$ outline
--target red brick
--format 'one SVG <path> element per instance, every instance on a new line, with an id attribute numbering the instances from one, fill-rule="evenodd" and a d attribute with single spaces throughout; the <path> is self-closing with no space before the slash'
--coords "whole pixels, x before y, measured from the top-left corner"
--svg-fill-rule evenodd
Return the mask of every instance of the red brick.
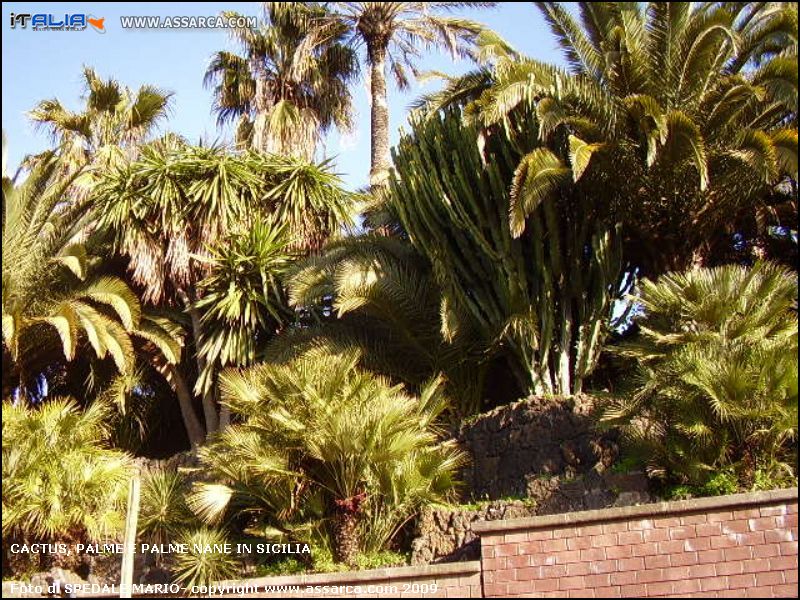
<path id="1" fill-rule="evenodd" d="M 570 550 L 579 550 L 591 548 L 592 542 L 592 537 L 580 537 L 578 538 L 571 538 L 566 540 L 567 544 L 567 548 Z"/>
<path id="2" fill-rule="evenodd" d="M 545 529 L 541 530 L 528 531 L 528 541 L 534 541 L 549 540 L 553 538 L 553 534 L 552 530 Z"/>
<path id="3" fill-rule="evenodd" d="M 534 581 L 520 581 L 516 582 L 508 583 L 508 591 L 506 595 L 519 595 L 528 594 L 533 591 L 534 587 Z"/>
<path id="4" fill-rule="evenodd" d="M 610 579 L 610 583 L 614 585 L 622 585 L 622 586 L 634 584 L 636 581 L 636 574 L 633 572 L 617 572 L 609 575 Z"/>
<path id="5" fill-rule="evenodd" d="M 542 552 L 549 553 L 553 553 L 567 550 L 567 544 L 566 540 L 562 539 L 552 539 L 554 540 L 542 541 Z"/>
<path id="6" fill-rule="evenodd" d="M 696 535 L 699 537 L 703 537 L 719 535 L 722 533 L 722 524 L 717 522 L 713 523 L 698 524 L 696 527 Z"/>
<path id="7" fill-rule="evenodd" d="M 493 546 L 489 546 L 481 545 L 481 554 L 482 558 L 486 559 L 487 558 L 494 558 L 494 548 Z"/>
<path id="8" fill-rule="evenodd" d="M 646 542 L 656 542 L 665 541 L 669 540 L 669 529 L 664 528 L 658 529 L 647 530 L 643 532 L 643 540 Z"/>
<path id="9" fill-rule="evenodd" d="M 714 565 L 697 565 L 689 567 L 689 577 L 694 578 L 698 578 L 715 577 L 715 569 Z"/>
<path id="10" fill-rule="evenodd" d="M 610 578 L 609 574 L 605 573 L 606 574 L 600 574 L 588 575 L 584 577 L 584 581 L 587 588 L 593 588 L 606 587 L 611 585 Z"/>
<path id="11" fill-rule="evenodd" d="M 572 551 L 567 551 L 558 553 L 554 555 L 556 564 L 566 564 L 575 562 L 579 562 L 581 559 L 581 551 L 577 550 Z"/>
<path id="12" fill-rule="evenodd" d="M 763 571 L 769 571 L 769 561 L 765 560 L 762 558 L 754 558 L 752 559 L 743 561 L 741 564 L 742 566 L 742 573 L 760 573 Z"/>
<path id="13" fill-rule="evenodd" d="M 622 559 L 618 561 L 618 571 L 629 571 L 644 570 L 644 558 L 638 557 L 636 558 L 632 558 Z"/>
<path id="14" fill-rule="evenodd" d="M 745 519 L 760 518 L 760 512 L 758 508 L 753 508 L 751 509 L 746 509 L 738 510 L 734 511 L 734 518 L 738 520 L 739 519 Z"/>
<path id="15" fill-rule="evenodd" d="M 688 566 L 698 564 L 699 560 L 697 552 L 684 552 L 670 555 L 670 561 L 672 566 Z"/>
<path id="16" fill-rule="evenodd" d="M 642 520 L 632 521 L 628 523 L 628 529 L 631 531 L 636 531 L 654 529 L 655 525 L 652 519 L 644 519 Z"/>
<path id="17" fill-rule="evenodd" d="M 591 547 L 596 548 L 603 548 L 617 544 L 617 534 L 602 534 L 591 537 Z"/>
<path id="18" fill-rule="evenodd" d="M 755 586 L 755 574 L 750 574 L 734 575 L 728 577 L 728 585 L 729 589 L 746 588 Z"/>
<path id="19" fill-rule="evenodd" d="M 759 586 L 776 585 L 780 585 L 784 583 L 784 574 L 781 572 L 777 572 L 773 571 L 771 572 L 762 572 L 756 574 L 756 585 Z"/>
<path id="20" fill-rule="evenodd" d="M 780 556 L 782 557 L 771 558 L 767 560 L 769 560 L 770 570 L 797 569 L 798 567 L 798 558 L 791 556 Z"/>
<path id="21" fill-rule="evenodd" d="M 764 517 L 762 518 L 750 519 L 748 522 L 750 531 L 762 531 L 775 529 L 777 525 L 776 521 L 776 517 Z"/>
<path id="22" fill-rule="evenodd" d="M 496 558 L 486 559 L 482 561 L 484 570 L 495 571 L 502 570 L 506 569 L 507 565 L 507 560 L 503 557 Z"/>
<path id="23" fill-rule="evenodd" d="M 529 562 L 531 566 L 547 566 L 556 564 L 557 555 L 553 554 L 538 553 L 530 555 Z"/>
<path id="24" fill-rule="evenodd" d="M 605 550 L 602 548 L 591 548 L 593 549 L 581 550 L 580 553 L 580 561 L 597 561 L 606 559 Z"/>
<path id="25" fill-rule="evenodd" d="M 789 514 L 784 516 L 774 517 L 776 521 L 776 526 L 780 528 L 796 528 L 798 525 L 798 518 L 797 514 Z"/>
<path id="26" fill-rule="evenodd" d="M 670 556 L 662 554 L 661 555 L 645 556 L 645 568 L 650 569 L 670 567 Z"/>
<path id="27" fill-rule="evenodd" d="M 596 524 L 594 525 L 586 526 L 581 528 L 581 533 L 578 535 L 586 535 L 591 536 L 596 535 L 600 535 L 603 533 L 601 524 Z"/>
<path id="28" fill-rule="evenodd" d="M 746 597 L 757 598 L 767 598 L 772 596 L 772 590 L 770 586 L 756 586 L 758 587 L 749 588 L 746 590 Z"/>
<path id="29" fill-rule="evenodd" d="M 797 514 L 798 512 L 798 503 L 794 502 L 796 503 L 791 503 L 787 505 L 787 514 Z"/>
<path id="30" fill-rule="evenodd" d="M 508 584 L 503 584 L 491 583 L 484 586 L 487 597 L 504 597 L 508 595 Z"/>
<path id="31" fill-rule="evenodd" d="M 729 534 L 723 536 L 710 538 L 710 545 L 712 549 L 729 548 L 738 546 L 737 535 L 744 535 L 742 534 Z"/>
<path id="32" fill-rule="evenodd" d="M 604 523 L 602 526 L 602 531 L 604 534 L 609 533 L 618 533 L 628 531 L 628 522 L 622 521 L 623 522 Z"/>
<path id="33" fill-rule="evenodd" d="M 752 548 L 748 546 L 743 546 L 739 547 L 733 548 L 728 548 L 724 549 L 724 560 L 728 561 L 743 560 L 752 558 Z"/>
<path id="34" fill-rule="evenodd" d="M 594 598 L 613 598 L 622 597 L 620 587 L 615 586 L 606 587 L 596 588 L 594 591 Z"/>
<path id="35" fill-rule="evenodd" d="M 797 540 L 792 542 L 784 542 L 780 543 L 780 554 L 783 556 L 798 556 L 798 544 Z"/>
<path id="36" fill-rule="evenodd" d="M 674 540 L 678 540 L 687 539 L 695 537 L 696 533 L 694 525 L 685 525 L 678 527 L 674 527 L 670 529 L 670 539 Z"/>
<path id="37" fill-rule="evenodd" d="M 713 512 L 707 514 L 707 522 L 710 523 L 725 522 L 733 520 L 733 513 L 730 511 L 723 511 L 721 512 Z"/>
<path id="38" fill-rule="evenodd" d="M 514 556 L 507 558 L 507 564 L 508 568 L 523 568 L 529 566 L 529 561 L 530 557 L 525 554 Z"/>
<path id="39" fill-rule="evenodd" d="M 765 539 L 764 532 L 760 531 L 746 533 L 737 535 L 739 545 L 751 546 L 760 545 L 765 543 Z"/>
<path id="40" fill-rule="evenodd" d="M 620 545 L 629 544 L 639 544 L 644 542 L 644 536 L 642 531 L 631 531 L 627 532 L 623 532 L 618 534 L 618 542 Z"/>
<path id="41" fill-rule="evenodd" d="M 794 541 L 793 536 L 791 532 L 787 530 L 769 530 L 764 532 L 765 540 L 766 543 L 774 543 L 789 542 Z"/>
<path id="42" fill-rule="evenodd" d="M 617 545 L 606 548 L 606 555 L 608 559 L 613 559 L 628 558 L 632 557 L 633 553 L 632 546 L 630 545 Z"/>
<path id="43" fill-rule="evenodd" d="M 596 561 L 584 564 L 589 564 L 591 572 L 595 574 L 609 573 L 616 572 L 618 569 L 617 560 L 603 560 L 601 561 Z"/>
<path id="44" fill-rule="evenodd" d="M 663 554 L 671 554 L 683 552 L 685 549 L 685 540 L 674 540 L 672 541 L 664 542 L 660 542 L 658 545 L 659 552 Z"/>
<path id="45" fill-rule="evenodd" d="M 798 584 L 798 569 L 796 568 L 794 569 L 789 569 L 783 572 L 783 574 L 786 583 L 793 583 Z"/>
<path id="46" fill-rule="evenodd" d="M 722 577 L 717 577 L 703 578 L 699 579 L 700 586 L 702 591 L 714 591 L 726 589 L 728 588 L 727 575 Z"/>
<path id="47" fill-rule="evenodd" d="M 525 581 L 546 578 L 548 577 L 544 575 L 544 569 L 549 567 L 524 567 L 516 570 L 514 579 L 518 581 Z"/>
<path id="48" fill-rule="evenodd" d="M 566 590 L 577 589 L 586 587 L 585 580 L 585 576 L 574 576 L 572 577 L 566 577 L 559 579 L 558 586 L 559 584 L 559 590 Z"/>
<path id="49" fill-rule="evenodd" d="M 524 543 L 519 544 L 519 554 L 531 555 L 541 553 L 541 541 L 529 541 Z"/>
<path id="50" fill-rule="evenodd" d="M 798 585 L 785 584 L 783 585 L 772 586 L 772 591 L 773 597 L 797 597 L 798 593 Z"/>
<path id="51" fill-rule="evenodd" d="M 499 545 L 495 547 L 495 557 L 513 556 L 519 554 L 519 545 L 515 543 L 516 544 L 505 544 Z"/>
<path id="52" fill-rule="evenodd" d="M 517 570 L 511 569 L 494 571 L 494 581 L 497 583 L 516 581 L 517 580 L 516 575 Z"/>
<path id="53" fill-rule="evenodd" d="M 744 569 L 744 561 L 739 561 L 727 562 L 721 561 L 716 564 L 716 572 L 718 576 L 731 575 L 737 575 L 742 573 Z"/>
<path id="54" fill-rule="evenodd" d="M 681 525 L 707 523 L 707 515 L 702 513 L 687 515 L 681 517 Z"/>
<path id="55" fill-rule="evenodd" d="M 651 583 L 647 585 L 647 595 L 649 596 L 668 595 L 673 593 L 673 584 L 670 580 L 670 582 L 665 582 Z"/>
<path id="56" fill-rule="evenodd" d="M 781 554 L 781 549 L 779 544 L 762 544 L 764 545 L 755 546 L 753 551 L 754 558 L 765 558 L 769 557 L 778 556 Z"/>
<path id="57" fill-rule="evenodd" d="M 585 562 L 577 562 L 561 566 L 566 568 L 567 575 L 572 576 L 588 575 L 592 573 L 591 567 L 592 567 L 591 563 Z"/>
<path id="58" fill-rule="evenodd" d="M 787 505 L 778 505 L 776 506 L 764 506 L 760 507 L 759 511 L 761 517 L 777 516 L 787 514 Z"/>
<path id="59" fill-rule="evenodd" d="M 644 543 L 632 546 L 634 556 L 645 556 L 657 554 L 659 553 L 658 544 L 656 543 Z"/>
<path id="60" fill-rule="evenodd" d="M 688 579 L 681 581 L 673 581 L 673 593 L 682 595 L 691 594 L 701 591 L 701 588 L 699 580 L 693 579 Z"/>
<path id="61" fill-rule="evenodd" d="M 533 591 L 542 592 L 550 592 L 554 591 L 558 589 L 558 579 L 541 579 L 533 581 L 533 585 L 532 587 Z"/>
<path id="62" fill-rule="evenodd" d="M 688 552 L 709 550 L 711 548 L 710 543 L 710 538 L 704 537 L 700 537 L 698 538 L 688 539 L 684 541 L 684 550 Z"/>
<path id="63" fill-rule="evenodd" d="M 646 593 L 646 586 L 642 584 L 637 584 L 635 585 L 625 585 L 621 587 L 621 591 L 622 597 L 633 598 L 638 598 L 645 597 Z"/>
<path id="64" fill-rule="evenodd" d="M 661 518 L 654 519 L 654 524 L 656 528 L 667 527 L 676 527 L 680 525 L 680 519 L 676 517 L 667 517 Z"/>
<path id="65" fill-rule="evenodd" d="M 723 534 L 732 534 L 745 533 L 749 531 L 749 522 L 746 520 L 734 520 L 730 521 L 721 523 L 721 529 Z"/>
<path id="66" fill-rule="evenodd" d="M 690 575 L 689 576 L 690 571 L 689 567 L 673 567 L 664 569 L 663 575 L 665 580 L 674 581 L 689 579 Z"/>
<path id="67" fill-rule="evenodd" d="M 577 589 L 569 591 L 569 597 L 574 598 L 594 598 L 594 589 L 585 588 L 583 589 Z"/>
<path id="68" fill-rule="evenodd" d="M 519 533 L 505 534 L 504 537 L 504 543 L 511 543 L 528 542 L 528 532 L 517 532 Z"/>
<path id="69" fill-rule="evenodd" d="M 535 578 L 541 578 L 545 579 L 565 577 L 566 576 L 575 573 L 570 573 L 567 565 L 556 565 L 552 566 L 537 567 L 540 569 L 540 575 L 535 576 Z"/>
<path id="70" fill-rule="evenodd" d="M 663 569 L 655 569 L 653 570 L 644 570 L 636 572 L 636 579 L 637 583 L 651 583 L 661 581 L 663 581 Z"/>
<path id="71" fill-rule="evenodd" d="M 552 531 L 554 539 L 558 539 L 573 538 L 578 536 L 578 529 L 575 527 L 567 527 L 565 528 L 559 528 Z"/>

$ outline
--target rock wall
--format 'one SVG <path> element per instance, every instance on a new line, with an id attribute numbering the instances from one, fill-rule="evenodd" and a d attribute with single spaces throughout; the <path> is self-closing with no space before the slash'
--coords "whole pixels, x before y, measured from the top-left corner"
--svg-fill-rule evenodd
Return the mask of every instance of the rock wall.
<path id="1" fill-rule="evenodd" d="M 458 441 L 471 457 L 471 463 L 460 475 L 465 484 L 461 501 L 474 503 L 465 507 L 432 507 L 425 509 L 418 522 L 416 536 L 412 544 L 412 564 L 479 559 L 478 539 L 472 528 L 476 522 L 499 520 L 639 504 L 654 501 L 648 490 L 647 479 L 641 474 L 617 474 L 609 470 L 619 455 L 616 432 L 601 433 L 595 430 L 596 419 L 592 416 L 594 405 L 592 397 L 580 396 L 573 398 L 528 398 L 481 415 L 476 419 L 462 425 L 457 434 Z"/>

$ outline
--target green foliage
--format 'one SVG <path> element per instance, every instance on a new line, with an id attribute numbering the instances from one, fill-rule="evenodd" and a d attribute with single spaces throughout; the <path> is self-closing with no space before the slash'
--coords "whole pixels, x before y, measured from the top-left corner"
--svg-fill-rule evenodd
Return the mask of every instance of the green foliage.
<path id="1" fill-rule="evenodd" d="M 668 274 L 655 281 L 642 281 L 640 297 L 644 316 L 639 319 L 641 329 L 638 336 L 615 351 L 637 362 L 633 392 L 610 402 L 603 417 L 605 423 L 619 425 L 638 456 L 646 457 L 650 474 L 680 483 L 702 486 L 713 472 L 734 464 L 743 483 L 750 479 L 757 462 L 787 462 L 797 434 L 797 275 L 768 262 L 759 262 L 751 268 L 729 266 Z"/>
<path id="2" fill-rule="evenodd" d="M 228 370 L 223 374 L 221 388 L 224 401 L 243 422 L 222 432 L 216 441 L 201 451 L 201 458 L 220 483 L 198 485 L 190 503 L 197 514 L 209 523 L 219 522 L 244 510 L 251 517 L 246 532 L 266 537 L 302 540 L 316 548 L 328 546 L 336 553 L 338 544 L 344 543 L 337 528 L 337 516 L 345 515 L 358 529 L 350 532 L 361 551 L 381 550 L 407 519 L 414 515 L 422 503 L 446 497 L 454 487 L 453 476 L 463 457 L 452 446 L 438 444 L 435 420 L 444 408 L 436 380 L 424 388 L 419 398 L 406 394 L 401 388 L 357 367 L 358 353 L 331 355 L 316 349 L 285 364 L 260 364 L 241 371 Z"/>
<path id="3" fill-rule="evenodd" d="M 595 367 L 610 315 L 611 302 L 618 289 L 620 268 L 619 237 L 601 208 L 597 191 L 585 181 L 564 194 L 543 196 L 514 222 L 511 198 L 517 185 L 515 169 L 535 137 L 536 122 L 532 114 L 519 114 L 512 130 L 497 128 L 487 131 L 463 124 L 459 114 L 452 113 L 414 122 L 413 133 L 402 138 L 394 153 L 396 175 L 391 181 L 392 205 L 415 247 L 431 264 L 436 281 L 443 291 L 442 328 L 446 335 L 463 327 L 476 328 L 492 350 L 507 352 L 512 367 L 524 389 L 537 393 L 569 395 L 580 391 L 584 379 Z"/>
<path id="4" fill-rule="evenodd" d="M 797 5 L 793 3 L 579 3 L 574 13 L 559 2 L 536 2 L 562 52 L 569 67 L 561 68 L 519 54 L 493 35 L 478 37 L 479 69 L 446 84 L 446 89 L 418 103 L 430 114 L 447 107 L 463 106 L 466 120 L 488 126 L 499 124 L 508 129 L 518 111 L 536 110 L 541 148 L 532 148 L 519 162 L 512 197 L 512 224 L 516 235 L 523 229 L 521 220 L 545 199 L 590 177 L 607 214 L 616 214 L 624 223 L 625 254 L 649 276 L 687 268 L 698 258 L 726 262 L 732 254 L 732 230 L 759 247 L 774 225 L 796 231 L 797 205 L 791 182 L 797 179 Z"/>
<path id="5" fill-rule="evenodd" d="M 221 531 L 203 527 L 195 530 L 185 532 L 178 538 L 177 543 L 188 544 L 188 552 L 175 554 L 172 569 L 174 581 L 188 588 L 195 586 L 207 585 L 234 577 L 237 573 L 238 567 L 237 560 L 231 552 L 224 552 L 222 546 L 229 542 L 225 533 Z"/>
<path id="6" fill-rule="evenodd" d="M 121 530 L 124 520 L 124 509 L 128 482 L 132 473 L 130 459 L 125 453 L 105 448 L 108 432 L 109 410 L 100 403 L 93 404 L 85 410 L 80 410 L 73 400 L 54 398 L 36 408 L 5 402 L 2 406 L 2 527 L 4 540 L 19 539 L 78 542 L 112 540 Z"/>
<path id="7" fill-rule="evenodd" d="M 186 498 L 190 491 L 190 487 L 184 476 L 177 472 L 160 469 L 148 473 L 142 483 L 140 508 L 138 526 L 138 535 L 150 543 L 157 544 L 165 544 L 175 539 L 196 521 L 186 502 Z"/>

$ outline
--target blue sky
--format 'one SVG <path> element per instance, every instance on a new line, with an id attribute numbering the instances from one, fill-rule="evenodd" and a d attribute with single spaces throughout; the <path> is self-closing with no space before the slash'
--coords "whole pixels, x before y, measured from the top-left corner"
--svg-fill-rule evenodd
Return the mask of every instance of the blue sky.
<path id="1" fill-rule="evenodd" d="M 51 3 L 3 2 L 2 7 L 2 126 L 8 136 L 9 168 L 13 170 L 25 154 L 42 151 L 49 143 L 46 133 L 35 130 L 25 115 L 39 100 L 56 97 L 69 108 L 77 109 L 80 105 L 82 65 L 93 66 L 102 77 L 112 76 L 129 87 L 152 84 L 174 93 L 173 114 L 162 128 L 177 132 L 194 142 L 230 139 L 230 131 L 219 130 L 211 113 L 212 96 L 202 85 L 203 75 L 211 53 L 221 49 L 237 49 L 224 30 L 122 30 L 119 17 L 123 15 L 204 16 L 216 15 L 222 10 L 233 10 L 248 15 L 260 15 L 260 4 L 255 2 L 181 3 L 142 2 L 130 3 Z M 461 12 L 466 16 L 483 22 L 504 36 L 514 47 L 533 57 L 554 62 L 561 62 L 555 43 L 538 12 L 530 3 L 503 3 L 494 9 Z M 344 138 L 333 132 L 325 142 L 326 154 L 335 158 L 337 168 L 348 185 L 354 188 L 366 185 L 369 168 L 369 109 L 366 86 L 362 80 L 354 91 L 357 115 L 355 130 Z M 30 29 L 10 29 L 10 17 L 11 13 L 48 13 L 81 12 L 105 18 L 106 34 L 102 35 L 90 29 L 80 32 L 35 32 Z M 415 84 L 404 94 L 392 87 L 390 93 L 392 144 L 397 140 L 399 127 L 405 123 L 408 105 L 422 93 L 436 89 L 437 83 Z M 426 55 L 420 66 L 456 74 L 468 70 L 470 66 L 466 61 L 453 62 L 448 55 L 433 52 Z"/>

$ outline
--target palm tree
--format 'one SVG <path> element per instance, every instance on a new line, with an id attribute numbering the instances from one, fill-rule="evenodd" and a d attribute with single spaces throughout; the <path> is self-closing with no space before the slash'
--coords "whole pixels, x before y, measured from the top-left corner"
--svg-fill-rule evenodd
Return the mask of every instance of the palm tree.
<path id="1" fill-rule="evenodd" d="M 109 355 L 120 373 L 130 372 L 133 362 L 133 347 L 130 336 L 140 326 L 141 312 L 138 299 L 122 280 L 112 277 L 92 277 L 90 268 L 91 260 L 84 245 L 73 243 L 73 238 L 81 229 L 92 204 L 87 201 L 69 202 L 67 191 L 82 170 L 65 177 L 58 176 L 63 164 L 61 158 L 44 154 L 22 184 L 17 184 L 3 176 L 2 322 L 3 342 L 3 395 L 17 389 L 25 396 L 51 362 L 60 360 L 53 355 L 60 350 L 65 361 L 72 361 L 80 351 L 91 348 L 99 359 Z"/>
<path id="2" fill-rule="evenodd" d="M 322 135 L 334 126 L 345 131 L 351 126 L 351 82 L 358 72 L 358 64 L 354 52 L 343 44 L 343 29 L 332 23 L 325 24 L 319 19 L 324 13 L 321 3 L 295 3 L 268 2 L 264 4 L 266 22 L 257 29 L 233 29 L 232 34 L 243 50 L 242 55 L 221 50 L 213 56 L 204 79 L 205 86 L 213 86 L 218 124 L 238 120 L 237 136 L 239 142 L 247 141 L 253 148 L 267 152 L 295 156 L 311 161 Z"/>
<path id="3" fill-rule="evenodd" d="M 144 142 L 169 112 L 172 94 L 149 85 L 144 85 L 134 91 L 113 79 L 101 79 L 92 68 L 84 67 L 82 76 L 85 88 L 84 107 L 80 112 L 69 111 L 58 99 L 44 100 L 28 113 L 33 122 L 50 132 L 65 162 L 65 166 L 73 170 L 79 165 L 93 161 L 106 166 L 117 164 L 123 155 L 132 155 L 137 145 Z"/>
<path id="4" fill-rule="evenodd" d="M 101 403 L 94 403 L 84 410 L 70 399 L 55 398 L 37 407 L 4 402 L 2 413 L 2 516 L 3 547 L 13 542 L 35 541 L 73 543 L 99 542 L 116 539 L 124 522 L 124 503 L 132 466 L 130 457 L 122 452 L 107 448 L 109 429 L 109 409 Z M 77 557 L 73 550 L 71 559 L 63 555 L 62 560 L 74 561 Z"/>
<path id="5" fill-rule="evenodd" d="M 142 287 L 144 302 L 177 305 L 190 316 L 191 357 L 196 364 L 170 369 L 169 377 L 177 394 L 189 405 L 191 387 L 202 400 L 206 436 L 226 424 L 227 412 L 220 409 L 216 397 L 216 371 L 226 364 L 250 364 L 254 355 L 254 344 L 264 341 L 280 327 L 280 291 L 279 272 L 290 255 L 314 249 L 351 222 L 352 195 L 344 191 L 339 180 L 326 163 L 314 165 L 295 158 L 252 152 L 234 155 L 221 148 L 192 147 L 170 136 L 142 148 L 140 158 L 106 174 L 96 189 L 95 198 L 101 215 L 100 226 L 112 232 L 118 252 L 127 258 L 134 283 Z M 271 330 L 258 333 L 259 326 L 269 320 Z"/>
<path id="6" fill-rule="evenodd" d="M 769 262 L 758 262 L 751 268 L 734 265 L 666 274 L 654 281 L 644 280 L 637 298 L 643 308 L 639 335 L 615 350 L 620 355 L 634 360 L 637 371 L 630 390 L 608 405 L 604 418 L 609 425 L 620 426 L 637 454 L 647 462 L 651 473 L 673 482 L 701 484 L 719 470 L 735 464 L 742 482 L 752 481 L 755 466 L 774 471 L 777 466 L 796 463 L 791 445 L 797 438 L 798 399 L 797 274 Z"/>
<path id="7" fill-rule="evenodd" d="M 463 8 L 494 6 L 489 2 L 329 2 L 326 7 L 334 21 L 344 25 L 349 33 L 351 48 L 365 48 L 367 64 L 370 68 L 371 124 L 371 157 L 370 184 L 374 186 L 383 183 L 387 177 L 389 164 L 389 121 L 387 83 L 387 72 L 391 73 L 397 85 L 402 89 L 407 88 L 412 74 L 416 74 L 415 64 L 420 54 L 420 46 L 445 48 L 455 56 L 466 56 L 482 26 L 469 20 L 445 16 L 441 13 Z"/>
<path id="8" fill-rule="evenodd" d="M 437 380 L 424 387 L 419 397 L 409 396 L 402 388 L 359 368 L 357 351 L 334 355 L 315 349 L 284 365 L 264 363 L 244 370 L 226 370 L 222 385 L 224 400 L 243 421 L 223 432 L 217 441 L 201 451 L 201 458 L 222 483 L 200 484 L 190 501 L 199 516 L 212 523 L 231 515 L 229 509 L 245 507 L 253 518 L 249 524 L 250 531 L 308 541 L 329 539 L 336 560 L 352 565 L 359 550 L 379 550 L 419 508 L 422 502 L 441 500 L 453 489 L 453 476 L 462 460 L 461 453 L 451 446 L 438 444 L 435 421 L 444 408 Z M 314 529 L 330 532 L 314 535 Z"/>
<path id="9" fill-rule="evenodd" d="M 485 126 L 506 121 L 517 109 L 533 103 L 538 116 L 540 145 L 520 162 L 512 198 L 512 225 L 517 236 L 522 231 L 524 218 L 544 200 L 571 187 L 583 178 L 596 177 L 609 198 L 608 213 L 616 213 L 624 222 L 627 255 L 646 273 L 653 275 L 708 261 L 721 248 L 733 246 L 733 235 L 756 222 L 763 235 L 771 225 L 795 228 L 798 207 L 791 193 L 797 174 L 797 7 L 790 3 L 705 3 L 694 9 L 690 3 L 579 3 L 579 22 L 560 3 L 540 2 L 538 6 L 570 64 L 566 70 L 519 55 L 495 39 L 486 38 L 477 53 L 488 66 L 449 83 L 447 91 L 425 99 L 432 110 L 452 104 L 465 105 L 466 116 Z"/>

